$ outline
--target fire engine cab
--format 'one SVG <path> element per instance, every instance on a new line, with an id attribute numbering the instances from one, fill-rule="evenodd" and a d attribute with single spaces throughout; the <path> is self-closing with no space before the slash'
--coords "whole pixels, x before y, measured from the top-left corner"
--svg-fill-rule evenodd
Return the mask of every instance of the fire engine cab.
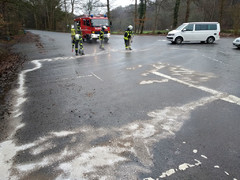
<path id="1" fill-rule="evenodd" d="M 77 32 L 78 31 L 80 27 L 81 29 L 82 37 L 84 42 L 85 40 L 90 42 L 95 41 L 99 38 L 100 32 L 102 28 L 102 26 L 106 26 L 107 28 L 104 33 L 104 41 L 107 43 L 110 37 L 110 28 L 108 18 L 106 15 L 102 16 L 104 15 L 92 16 L 94 15 L 89 16 L 85 15 L 82 15 L 74 18 L 74 24 Z"/>

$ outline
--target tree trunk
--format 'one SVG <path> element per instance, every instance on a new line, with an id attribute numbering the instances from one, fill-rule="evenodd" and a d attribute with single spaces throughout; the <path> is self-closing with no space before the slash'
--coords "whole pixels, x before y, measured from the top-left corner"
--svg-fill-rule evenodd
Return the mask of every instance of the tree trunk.
<path id="1" fill-rule="evenodd" d="M 216 7 L 216 0 L 214 0 L 214 4 L 212 9 L 210 17 L 210 21 L 213 21 L 215 11 Z M 218 1 L 219 0 L 217 0 L 217 1 Z"/>
<path id="2" fill-rule="evenodd" d="M 222 24 L 223 14 L 224 10 L 224 6 L 225 0 L 220 0 L 219 5 L 219 20 L 218 20 L 220 24 Z"/>
<path id="3" fill-rule="evenodd" d="M 186 10 L 185 21 L 186 22 L 188 22 L 190 12 L 190 8 L 191 0 L 187 0 Z"/>
<path id="4" fill-rule="evenodd" d="M 141 25 L 141 30 L 140 34 L 142 34 L 144 29 L 144 25 L 146 16 L 146 12 L 147 0 L 144 0 L 144 12 Z"/>
<path id="5" fill-rule="evenodd" d="M 74 9 L 75 0 L 71 0 L 71 13 L 73 17 Z"/>
<path id="6" fill-rule="evenodd" d="M 137 17 L 138 13 L 137 8 L 137 0 L 135 0 L 135 14 L 134 27 L 134 31 L 136 35 L 137 29 Z"/>
<path id="7" fill-rule="evenodd" d="M 36 12 L 34 12 L 34 16 L 35 24 L 35 28 L 38 29 L 38 22 Z"/>
<path id="8" fill-rule="evenodd" d="M 110 23 L 111 21 L 110 9 L 110 5 L 109 0 L 107 0 L 107 14 L 109 21 Z"/>
<path id="9" fill-rule="evenodd" d="M 65 30 L 67 33 L 68 29 L 68 24 L 69 26 L 68 22 L 68 18 L 67 5 L 66 0 L 64 0 L 64 5 L 65 19 Z"/>
<path id="10" fill-rule="evenodd" d="M 158 24 L 158 19 L 161 7 L 163 1 L 161 0 L 160 2 L 157 0 L 155 2 L 155 11 L 154 22 L 153 29 L 152 33 L 154 34 L 157 28 Z"/>
<path id="11" fill-rule="evenodd" d="M 178 22 L 178 15 L 180 3 L 180 0 L 176 0 L 175 4 L 174 13 L 173 27 L 174 30 L 177 26 Z"/>

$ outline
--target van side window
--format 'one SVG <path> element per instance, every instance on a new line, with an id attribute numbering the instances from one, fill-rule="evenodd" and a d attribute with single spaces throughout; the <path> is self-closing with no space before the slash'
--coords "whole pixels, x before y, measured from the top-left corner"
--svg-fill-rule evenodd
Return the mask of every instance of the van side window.
<path id="1" fill-rule="evenodd" d="M 208 24 L 196 24 L 195 27 L 196 32 L 197 31 L 204 30 L 208 30 Z"/>
<path id="2" fill-rule="evenodd" d="M 215 24 L 196 24 L 195 27 L 196 32 L 197 31 L 206 30 L 217 30 L 217 25 Z"/>
<path id="3" fill-rule="evenodd" d="M 209 30 L 217 30 L 217 25 L 215 24 L 210 24 L 208 27 Z"/>
<path id="4" fill-rule="evenodd" d="M 184 29 L 186 29 L 186 31 L 193 31 L 193 24 L 191 24 L 187 25 Z"/>

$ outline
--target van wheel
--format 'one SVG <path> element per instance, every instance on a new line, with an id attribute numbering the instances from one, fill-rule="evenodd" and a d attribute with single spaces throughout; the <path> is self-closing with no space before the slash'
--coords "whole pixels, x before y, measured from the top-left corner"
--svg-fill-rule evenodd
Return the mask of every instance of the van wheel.
<path id="1" fill-rule="evenodd" d="M 208 37 L 207 42 L 208 44 L 212 44 L 215 40 L 214 37 Z"/>
<path id="2" fill-rule="evenodd" d="M 177 44 L 181 44 L 183 40 L 183 38 L 181 37 L 177 37 L 175 40 L 176 45 Z"/>

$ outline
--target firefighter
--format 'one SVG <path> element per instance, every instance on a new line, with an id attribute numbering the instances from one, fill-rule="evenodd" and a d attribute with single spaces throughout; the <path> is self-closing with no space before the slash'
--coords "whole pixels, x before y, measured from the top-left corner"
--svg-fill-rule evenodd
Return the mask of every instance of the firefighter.
<path id="1" fill-rule="evenodd" d="M 124 34 L 125 47 L 127 51 L 128 49 L 131 50 L 133 50 L 131 48 L 131 44 L 133 36 L 132 30 L 133 28 L 132 24 L 131 26 L 130 24 Z"/>
<path id="2" fill-rule="evenodd" d="M 80 34 L 76 33 L 75 37 L 74 35 L 75 50 L 76 56 L 77 56 L 79 52 L 80 55 L 84 55 L 83 42 L 82 36 Z M 78 48 L 78 44 L 79 46 L 79 51 Z"/>
<path id="3" fill-rule="evenodd" d="M 80 34 L 81 34 L 81 30 L 80 23 L 79 21 L 77 24 L 77 33 Z"/>
<path id="4" fill-rule="evenodd" d="M 104 31 L 108 28 L 106 26 L 102 26 L 102 28 L 100 32 L 99 39 L 100 45 L 100 49 L 104 49 L 104 41 L 103 43 L 104 39 Z"/>
<path id="5" fill-rule="evenodd" d="M 74 25 L 71 25 L 71 35 L 72 49 L 72 53 L 73 51 L 74 45 L 75 45 L 74 41 L 74 37 L 76 33 L 75 30 Z"/>

